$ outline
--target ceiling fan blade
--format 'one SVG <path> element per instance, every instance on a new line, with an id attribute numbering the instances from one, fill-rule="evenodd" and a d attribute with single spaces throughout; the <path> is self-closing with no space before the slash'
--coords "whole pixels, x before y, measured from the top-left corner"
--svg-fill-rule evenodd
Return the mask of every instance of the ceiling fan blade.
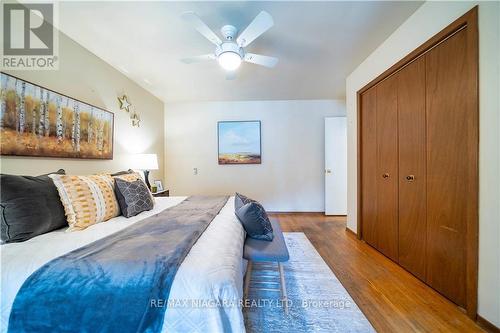
<path id="1" fill-rule="evenodd" d="M 274 25 L 273 17 L 268 13 L 264 11 L 261 11 L 247 27 L 237 38 L 237 42 L 240 47 L 246 47 L 254 40 Z"/>
<path id="2" fill-rule="evenodd" d="M 264 66 L 269 68 L 273 68 L 278 62 L 278 58 L 267 56 L 256 54 L 250 53 L 246 53 L 244 59 L 244 61 L 255 64 Z"/>
<path id="3" fill-rule="evenodd" d="M 188 12 L 183 12 L 182 17 L 185 21 L 190 23 L 194 28 L 215 45 L 219 46 L 222 42 L 220 38 L 204 23 L 196 13 L 190 11 Z"/>
<path id="4" fill-rule="evenodd" d="M 189 57 L 181 59 L 182 62 L 186 64 L 188 64 L 205 61 L 208 60 L 213 60 L 215 59 L 215 55 L 213 54 L 204 54 L 206 55 L 201 55 L 197 56 Z"/>
<path id="5" fill-rule="evenodd" d="M 236 77 L 236 71 L 227 71 L 226 74 L 226 80 L 234 80 Z"/>

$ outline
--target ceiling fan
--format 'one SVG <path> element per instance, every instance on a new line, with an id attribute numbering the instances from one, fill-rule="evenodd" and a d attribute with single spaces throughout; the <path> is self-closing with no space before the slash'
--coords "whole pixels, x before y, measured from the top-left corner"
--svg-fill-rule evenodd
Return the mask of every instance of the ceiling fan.
<path id="1" fill-rule="evenodd" d="M 200 33 L 216 46 L 215 51 L 208 54 L 181 59 L 181 61 L 187 64 L 208 60 L 217 60 L 220 66 L 227 71 L 226 79 L 233 79 L 235 76 L 235 71 L 243 61 L 267 67 L 272 68 L 277 64 L 278 58 L 245 52 L 244 48 L 246 47 L 258 37 L 274 25 L 271 15 L 265 11 L 261 11 L 247 27 L 243 32 L 237 36 L 238 29 L 232 25 L 226 25 L 221 28 L 222 40 L 202 21 L 198 15 L 193 12 L 186 12 L 182 14 L 182 18 L 193 26 Z"/>

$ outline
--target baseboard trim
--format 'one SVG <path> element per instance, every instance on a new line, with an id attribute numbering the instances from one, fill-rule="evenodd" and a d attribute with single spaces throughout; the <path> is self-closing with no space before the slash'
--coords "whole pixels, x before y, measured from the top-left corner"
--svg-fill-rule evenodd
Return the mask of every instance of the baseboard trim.
<path id="1" fill-rule="evenodd" d="M 357 238 L 358 238 L 357 234 L 353 231 L 347 227 L 346 226 L 345 230 L 352 235 Z"/>
<path id="2" fill-rule="evenodd" d="M 479 315 L 477 315 L 477 317 L 476 321 L 479 326 L 485 330 L 490 333 L 500 333 L 500 328 L 496 327 L 496 326 L 484 318 Z"/>
<path id="3" fill-rule="evenodd" d="M 269 214 L 324 214 L 324 211 L 265 211 Z"/>

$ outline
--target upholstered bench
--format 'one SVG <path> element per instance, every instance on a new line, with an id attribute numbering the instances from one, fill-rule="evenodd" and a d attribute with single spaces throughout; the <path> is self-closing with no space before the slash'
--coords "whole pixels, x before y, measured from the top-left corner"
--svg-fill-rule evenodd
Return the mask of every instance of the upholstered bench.
<path id="1" fill-rule="evenodd" d="M 257 290 L 276 291 L 280 291 L 284 306 L 285 313 L 288 314 L 287 294 L 284 277 L 284 272 L 282 263 L 289 260 L 289 255 L 282 231 L 277 221 L 271 219 L 274 237 L 272 241 L 257 240 L 247 237 L 245 243 L 243 257 L 248 260 L 247 272 L 245 276 L 244 297 L 247 298 L 250 285 L 251 282 L 255 284 L 278 284 L 281 289 L 267 288 L 251 288 Z M 260 281 L 252 278 L 252 271 L 254 263 L 277 263 L 277 269 L 279 277 L 279 282 L 265 281 Z"/>

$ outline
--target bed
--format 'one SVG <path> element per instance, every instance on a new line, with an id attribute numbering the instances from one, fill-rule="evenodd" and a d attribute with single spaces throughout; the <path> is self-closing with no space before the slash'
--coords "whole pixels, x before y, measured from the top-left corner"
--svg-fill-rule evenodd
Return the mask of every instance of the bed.
<path id="1" fill-rule="evenodd" d="M 165 312 L 162 332 L 245 332 L 242 309 L 237 301 L 242 299 L 244 266 L 242 255 L 245 233 L 234 213 L 234 199 L 230 198 L 216 217 L 193 246 L 177 271 L 170 292 L 169 299 L 170 305 Z M 68 233 L 63 229 L 41 235 L 21 243 L 10 243 L 1 246 L 2 271 L 1 276 L 2 287 L 1 298 L 1 331 L 6 333 L 11 308 L 17 293 L 26 279 L 36 270 L 53 259 L 132 225 L 144 219 L 182 202 L 187 197 L 158 197 L 153 210 L 145 212 L 131 218 L 119 216 L 108 221 L 94 225 L 82 231 Z"/>

